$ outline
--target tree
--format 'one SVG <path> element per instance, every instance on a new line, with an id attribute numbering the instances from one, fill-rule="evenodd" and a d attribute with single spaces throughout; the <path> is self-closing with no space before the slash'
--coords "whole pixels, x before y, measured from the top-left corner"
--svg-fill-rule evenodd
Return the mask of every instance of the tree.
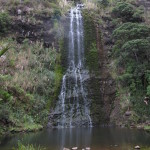
<path id="1" fill-rule="evenodd" d="M 98 0 L 97 2 L 99 6 L 103 7 L 104 8 L 108 6 L 109 5 L 109 1 L 107 0 Z"/>
<path id="2" fill-rule="evenodd" d="M 121 18 L 123 22 L 129 21 L 134 22 L 142 22 L 143 19 L 141 15 L 142 11 L 140 14 L 140 10 L 139 12 L 134 5 L 124 2 L 119 2 L 115 5 L 117 6 L 113 8 L 112 12 L 112 16 L 115 18 Z"/>
<path id="3" fill-rule="evenodd" d="M 121 50 L 123 51 L 121 52 L 125 52 L 127 53 L 126 57 L 130 57 L 130 58 L 132 57 L 136 62 L 143 63 L 146 61 L 149 62 L 150 60 L 150 52 L 149 47 L 150 49 L 150 44 L 148 40 L 146 39 L 135 39 L 137 40 L 133 40 L 129 41 L 123 45 Z"/>
<path id="4" fill-rule="evenodd" d="M 150 28 L 147 26 L 143 24 L 135 23 L 128 22 L 123 24 L 122 25 L 113 31 L 113 37 L 115 40 L 119 40 L 122 39 L 122 41 L 127 41 L 135 39 L 140 39 L 145 38 L 150 36 Z"/>

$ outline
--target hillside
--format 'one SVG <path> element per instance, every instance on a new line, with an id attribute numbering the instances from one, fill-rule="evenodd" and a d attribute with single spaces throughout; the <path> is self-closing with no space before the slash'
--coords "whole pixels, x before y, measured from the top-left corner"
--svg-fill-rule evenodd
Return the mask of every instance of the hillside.
<path id="1" fill-rule="evenodd" d="M 61 66 L 61 50 L 63 47 L 63 27 L 61 27 L 62 22 L 64 14 L 69 6 L 65 4 L 65 1 L 35 1 L 37 0 L 29 1 L 24 1 L 10 0 L 6 1 L 1 0 L 0 3 L 0 46 L 0 111 L 0 133 L 5 133 L 23 131 L 30 131 L 40 129 L 47 124 L 48 116 L 50 108 L 56 96 L 59 89 L 60 84 L 63 70 Z"/>
<path id="2" fill-rule="evenodd" d="M 121 126 L 144 128 L 144 124 L 146 121 L 146 127 L 149 123 L 149 59 L 149 36 L 150 32 L 149 23 L 149 1 L 129 1 L 127 0 L 118 2 L 116 1 L 99 1 L 98 3 L 88 2 L 87 5 L 87 15 L 91 16 L 95 22 L 95 30 L 99 31 L 102 43 L 101 43 L 97 35 L 96 41 L 98 53 L 100 54 L 99 59 L 99 71 L 104 74 L 105 79 L 99 87 L 103 88 L 104 94 L 103 100 L 105 104 L 105 114 L 109 112 L 109 118 L 110 124 L 113 124 Z M 114 93 L 107 93 L 112 89 Z M 106 77 L 109 75 L 108 79 Z"/>

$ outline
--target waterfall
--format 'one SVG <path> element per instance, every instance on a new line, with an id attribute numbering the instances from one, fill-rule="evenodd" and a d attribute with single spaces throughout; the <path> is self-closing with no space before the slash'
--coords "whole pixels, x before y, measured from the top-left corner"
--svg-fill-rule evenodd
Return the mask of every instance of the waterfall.
<path id="1" fill-rule="evenodd" d="M 77 5 L 77 7 L 71 9 L 70 12 L 70 23 L 68 37 L 68 60 L 67 58 L 68 64 L 67 71 L 63 77 L 61 89 L 58 102 L 53 114 L 53 119 L 50 120 L 50 122 L 53 122 L 54 126 L 59 127 L 66 127 L 85 126 L 92 126 L 92 120 L 90 116 L 90 103 L 87 97 L 87 92 L 86 85 L 84 81 L 88 78 L 89 78 L 88 69 L 87 71 L 85 67 L 84 56 L 84 45 L 83 24 L 82 16 L 81 12 L 80 5 Z"/>

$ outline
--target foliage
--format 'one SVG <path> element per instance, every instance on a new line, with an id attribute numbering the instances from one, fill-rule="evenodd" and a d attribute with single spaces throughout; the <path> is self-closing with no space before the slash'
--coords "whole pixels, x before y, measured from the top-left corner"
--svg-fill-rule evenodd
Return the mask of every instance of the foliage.
<path id="1" fill-rule="evenodd" d="M 135 6 L 130 3 L 124 2 L 118 2 L 114 9 L 113 8 L 112 13 L 115 19 L 120 19 L 122 20 L 122 24 L 116 27 L 113 32 L 113 38 L 115 42 L 114 46 L 113 47 L 113 56 L 115 60 L 116 64 L 116 67 L 119 67 L 117 74 L 118 74 L 118 82 L 121 86 L 124 89 L 128 89 L 126 90 L 130 93 L 127 99 L 129 100 L 132 107 L 136 114 L 137 113 L 141 118 L 142 116 L 143 115 L 149 115 L 150 111 L 147 106 L 144 102 L 144 98 L 145 96 L 149 96 L 150 92 L 149 72 L 150 68 L 149 66 L 150 60 L 150 49 L 149 51 L 150 43 L 150 39 L 149 41 L 150 33 L 150 28 L 144 23 L 138 23 L 143 20 L 142 19 L 142 12 L 140 8 L 136 8 Z"/>
<path id="2" fill-rule="evenodd" d="M 53 18 L 59 19 L 61 15 L 61 13 L 60 9 L 55 9 L 53 14 Z"/>
<path id="3" fill-rule="evenodd" d="M 130 40 L 137 39 L 145 38 L 150 36 L 150 28 L 147 26 L 143 24 L 136 23 L 126 22 L 128 23 L 124 23 L 117 28 L 113 31 L 113 38 L 116 40 L 121 40 L 122 43 Z"/>
<path id="4" fill-rule="evenodd" d="M 150 131 L 150 126 L 146 125 L 148 126 L 144 126 L 144 130 L 148 131 L 149 133 Z"/>
<path id="5" fill-rule="evenodd" d="M 7 52 L 9 48 L 8 44 L 1 42 L 0 43 L 0 57 L 6 52 Z"/>
<path id="6" fill-rule="evenodd" d="M 90 49 L 90 50 L 87 55 L 87 61 L 88 59 L 87 64 L 88 66 L 90 71 L 93 72 L 91 71 L 96 71 L 94 72 L 98 71 L 99 67 L 98 61 L 99 61 L 98 51 L 95 43 L 92 43 Z"/>
<path id="7" fill-rule="evenodd" d="M 145 39 L 135 39 L 137 40 L 132 40 L 125 43 L 122 47 L 122 54 L 123 54 L 127 57 L 135 60 L 136 62 L 141 64 L 145 62 L 145 65 L 148 65 L 149 61 L 150 53 L 149 49 L 150 45 L 149 41 Z M 124 53 L 125 51 L 125 55 Z"/>
<path id="8" fill-rule="evenodd" d="M 65 12 L 62 8 L 66 9 L 64 3 L 60 0 L 32 0 L 32 2 L 29 0 L 9 0 L 5 1 L 0 1 L 0 9 L 2 9 L 0 16 L 0 35 L 2 35 L 3 40 L 0 41 L 0 56 L 5 55 L 2 57 L 0 57 L 0 127 L 0 133 L 9 132 L 32 131 L 41 129 L 48 121 L 48 116 L 51 105 L 56 98 L 59 91 L 63 70 L 61 66 L 61 55 L 59 49 L 57 52 L 55 48 L 44 48 L 43 43 L 41 42 L 32 42 L 26 39 L 20 44 L 16 42 L 18 30 L 17 32 L 12 29 L 12 33 L 8 35 L 9 37 L 13 36 L 13 38 L 4 38 L 5 33 L 8 31 L 12 21 L 16 30 L 16 26 L 15 23 L 23 17 L 24 22 L 26 22 L 25 25 L 28 28 L 33 25 L 37 24 L 39 32 L 41 27 L 42 28 L 41 24 L 44 22 L 46 17 L 51 18 L 50 26 L 52 23 L 52 27 L 47 34 L 56 33 L 54 38 L 55 40 L 61 37 L 62 31 L 58 22 L 61 15 Z M 21 9 L 21 16 L 18 16 L 17 10 Z M 40 36 L 44 32 L 41 28 Z M 60 7 L 60 1 L 64 5 Z M 60 45 L 57 45 L 58 50 Z M 47 38 L 42 36 L 43 39 Z M 12 17 L 8 14 L 10 13 Z"/>
<path id="9" fill-rule="evenodd" d="M 138 9 L 133 5 L 129 3 L 125 2 L 118 2 L 115 7 L 114 7 L 112 11 L 112 15 L 116 18 L 121 18 L 123 22 L 129 21 L 134 22 L 140 22 L 144 19 L 142 19 L 142 14 L 143 12 Z"/>
<path id="10" fill-rule="evenodd" d="M 98 0 L 97 2 L 99 6 L 104 8 L 108 6 L 109 4 L 109 0 Z"/>
<path id="11" fill-rule="evenodd" d="M 12 132 L 27 131 L 31 131 L 41 129 L 42 127 L 40 124 L 44 125 L 47 121 L 48 117 L 48 112 L 46 104 L 53 100 L 51 98 L 55 91 L 54 88 L 55 82 L 55 78 L 58 79 L 56 71 L 56 66 L 60 62 L 58 57 L 59 55 L 53 47 L 53 49 L 49 48 L 44 48 L 41 43 L 34 43 L 30 44 L 28 40 L 25 40 L 22 45 L 18 44 L 10 39 L 7 40 L 11 43 L 10 51 L 6 54 L 7 59 L 1 64 L 0 75 L 0 120 L 3 124 L 7 123 L 6 129 Z M 7 70 L 6 73 L 2 73 L 4 69 Z M 60 83 L 61 82 L 57 83 L 57 87 L 58 87 Z M 62 79 L 60 75 L 59 81 Z M 12 64 L 13 61 L 13 66 Z"/>
<path id="12" fill-rule="evenodd" d="M 19 140 L 18 145 L 18 147 L 17 148 L 13 148 L 13 150 L 44 150 L 44 148 L 39 147 L 41 146 L 36 147 L 38 146 L 28 145 L 27 146 L 23 145 Z"/>
<path id="13" fill-rule="evenodd" d="M 99 71 L 99 55 L 98 50 L 96 44 L 96 33 L 94 21 L 93 21 L 95 16 L 93 15 L 95 14 L 89 14 L 86 10 L 83 12 L 84 18 L 84 45 L 86 50 L 85 53 L 86 64 L 88 68 L 90 71 L 90 72 L 94 73 L 98 73 Z"/>
<path id="14" fill-rule="evenodd" d="M 0 12 L 0 34 L 6 33 L 8 30 L 10 26 L 11 20 L 9 14 L 5 12 Z"/>

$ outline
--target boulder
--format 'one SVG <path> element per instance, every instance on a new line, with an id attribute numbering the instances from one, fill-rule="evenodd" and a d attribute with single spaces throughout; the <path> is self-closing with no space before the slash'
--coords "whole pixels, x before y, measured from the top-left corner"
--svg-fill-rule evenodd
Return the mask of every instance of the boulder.
<path id="1" fill-rule="evenodd" d="M 79 148 L 77 147 L 73 147 L 72 150 L 77 150 Z"/>
<path id="2" fill-rule="evenodd" d="M 136 145 L 138 146 L 135 146 L 135 149 L 140 149 L 140 146 Z"/>
<path id="3" fill-rule="evenodd" d="M 65 150 L 69 150 L 71 149 L 65 148 L 62 149 Z"/>
<path id="4" fill-rule="evenodd" d="M 126 111 L 125 114 L 125 116 L 129 116 L 133 113 L 130 111 Z"/>
<path id="5" fill-rule="evenodd" d="M 19 8 L 17 11 L 18 16 L 19 14 L 20 16 L 22 12 Z"/>

